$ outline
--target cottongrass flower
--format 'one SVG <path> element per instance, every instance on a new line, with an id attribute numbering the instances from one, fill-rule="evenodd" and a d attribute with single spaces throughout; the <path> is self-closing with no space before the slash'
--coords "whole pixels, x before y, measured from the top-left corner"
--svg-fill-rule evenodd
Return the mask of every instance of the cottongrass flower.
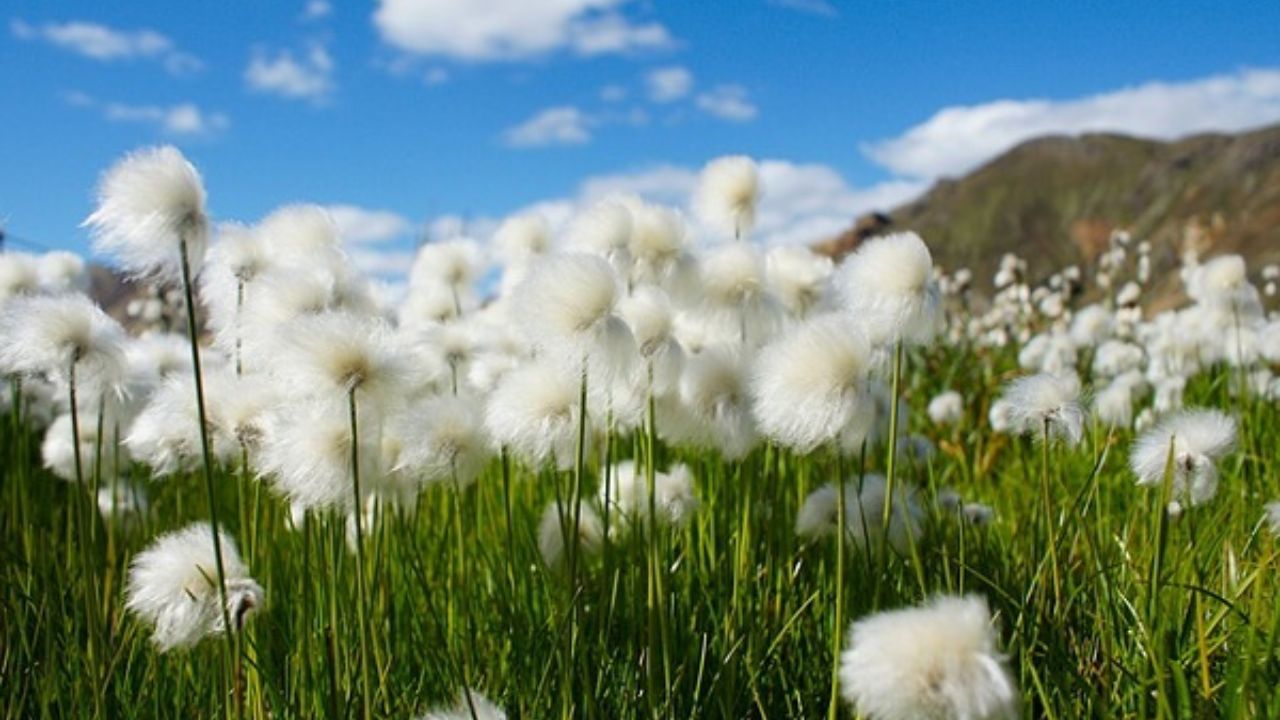
<path id="1" fill-rule="evenodd" d="M 611 470 L 608 484 L 602 483 L 599 494 L 600 503 L 611 511 L 619 513 L 626 524 L 638 524 L 649 517 L 650 501 L 645 467 L 629 460 L 616 464 Z M 678 526 L 688 521 L 698 507 L 698 501 L 694 493 L 692 473 L 687 465 L 678 464 L 666 472 L 655 472 L 653 498 L 654 518 L 662 524 Z"/>
<path id="2" fill-rule="evenodd" d="M 863 243 L 842 265 L 838 275 L 839 288 L 843 301 L 843 309 L 864 326 L 872 343 L 878 345 L 892 345 L 899 342 L 909 345 L 922 345 L 931 341 L 937 331 L 941 316 L 940 294 L 933 273 L 932 257 L 924 241 L 914 233 L 901 233 L 871 239 Z"/>
<path id="3" fill-rule="evenodd" d="M 848 633 L 846 647 L 841 656 L 840 680 L 843 697 L 863 716 L 871 720 L 1011 720 L 1018 716 L 1017 690 L 999 650 L 986 603 L 981 597 L 971 595 L 962 597 L 941 596 L 920 607 L 876 613 L 854 623 Z"/>
<path id="4" fill-rule="evenodd" d="M 678 445 L 716 447 L 726 460 L 736 461 L 746 456 L 758 439 L 756 424 L 752 413 L 747 361 L 742 352 L 724 348 L 711 348 L 688 358 L 675 397 L 667 399 L 659 409 L 658 433 Z"/>
<path id="5" fill-rule="evenodd" d="M 769 290 L 792 316 L 802 319 L 828 299 L 829 281 L 834 271 L 832 259 L 802 246 L 779 246 L 769 250 L 765 258 L 766 283 Z"/>
<path id="6" fill-rule="evenodd" d="M 336 272 L 343 266 L 346 259 L 338 226 L 330 212 L 323 207 L 311 204 L 292 204 L 277 208 L 259 222 L 253 232 L 271 255 L 274 265 L 280 267 L 319 270 Z"/>
<path id="7" fill-rule="evenodd" d="M 640 356 L 645 362 L 646 374 L 651 373 L 651 389 L 655 395 L 664 395 L 673 390 L 678 382 L 684 358 L 684 349 L 674 337 L 674 312 L 668 295 L 659 288 L 652 286 L 642 286 L 620 301 L 618 308 L 619 315 L 630 329 Z"/>
<path id="8" fill-rule="evenodd" d="M 864 337 L 845 317 L 832 314 L 814 318 L 781 335 L 761 350 L 753 369 L 752 388 L 754 413 L 762 433 L 783 445 L 806 453 L 832 439 L 861 416 L 871 412 L 864 384 L 870 361 L 870 350 Z"/>
<path id="9" fill-rule="evenodd" d="M 97 209 L 83 222 L 92 231 L 95 252 L 115 258 L 125 270 L 136 276 L 174 282 L 182 280 L 182 253 L 193 276 L 204 255 L 208 223 L 205 213 L 205 193 L 199 173 L 180 151 L 170 145 L 142 150 L 129 154 L 105 173 L 99 187 Z"/>
<path id="10" fill-rule="evenodd" d="M 26 253 L 12 252 L 0 253 L 0 305 L 10 298 L 37 293 L 41 290 L 37 262 L 34 257 Z"/>
<path id="11" fill-rule="evenodd" d="M 884 521 L 885 477 L 877 474 L 868 474 L 860 480 L 852 478 L 843 483 L 847 541 L 862 551 L 878 551 L 886 536 Z M 808 541 L 834 536 L 838 533 L 838 499 L 840 492 L 835 483 L 829 483 L 810 493 L 797 513 L 795 528 L 796 535 Z M 918 542 L 922 531 L 924 514 L 916 499 L 916 492 L 904 483 L 899 483 L 895 490 L 887 537 L 891 548 L 900 555 L 909 555 L 913 542 Z"/>
<path id="12" fill-rule="evenodd" d="M 335 311 L 296 318 L 284 328 L 273 370 L 276 376 L 300 394 L 332 398 L 351 396 L 374 401 L 380 408 L 392 405 L 402 391 L 405 374 L 404 361 L 393 341 L 391 328 L 380 319 L 345 311 Z"/>
<path id="13" fill-rule="evenodd" d="M 224 616 L 230 623 L 233 631 L 240 631 L 249 618 L 264 605 L 264 593 L 240 557 L 234 540 L 227 536 L 219 536 L 226 591 L 226 609 L 220 607 L 212 529 L 207 523 L 199 522 L 160 537 L 147 549 L 134 557 L 130 567 L 126 592 L 126 608 L 153 627 L 152 641 L 161 652 L 192 646 L 204 637 L 225 632 Z"/>
<path id="14" fill-rule="evenodd" d="M 78 413 L 79 457 L 84 478 L 87 482 L 97 471 L 100 478 L 113 478 L 116 462 L 123 469 L 127 468 L 131 459 L 127 448 L 110 446 L 110 437 L 102 437 L 101 453 L 99 450 L 98 425 L 96 411 L 81 406 Z M 68 412 L 57 416 L 46 430 L 41 445 L 41 455 L 44 467 L 61 479 L 73 483 L 77 482 L 75 441 L 72 429 L 72 417 Z M 104 435 L 115 425 L 114 417 L 104 416 Z M 100 458 L 102 463 L 101 471 L 96 470 L 95 465 Z"/>
<path id="15" fill-rule="evenodd" d="M 264 422 L 264 433 L 256 464 L 259 474 L 270 478 L 274 488 L 292 504 L 305 509 L 321 510 L 331 508 L 348 509 L 354 505 L 352 482 L 352 436 L 347 404 L 336 400 L 307 400 L 282 404 Z M 380 483 L 380 442 L 377 435 L 378 422 L 359 422 L 359 458 L 362 495 L 366 496 L 377 489 Z"/>
<path id="16" fill-rule="evenodd" d="M 1082 438 L 1084 414 L 1080 404 L 1080 386 L 1078 378 L 1074 374 L 1064 375 L 1043 373 L 1014 379 L 1006 388 L 1002 398 L 1007 402 L 1011 431 L 1032 436 L 1046 441 L 1052 437 L 1060 438 L 1070 445 L 1078 444 Z"/>
<path id="17" fill-rule="evenodd" d="M 452 706 L 436 708 L 419 717 L 418 720 L 506 720 L 507 716 L 502 709 L 477 691 L 469 689 L 464 689 Z"/>
<path id="18" fill-rule="evenodd" d="M 447 288 L 454 302 L 456 312 L 460 315 L 465 307 L 470 307 L 473 303 L 470 293 L 471 286 L 483 269 L 481 249 L 474 241 L 460 239 L 423 244 L 418 251 L 409 275 L 410 293 L 432 287 Z"/>
<path id="19" fill-rule="evenodd" d="M 89 278 L 84 260 L 79 254 L 65 251 L 55 251 L 44 254 L 37 259 L 37 266 L 40 288 L 43 292 L 56 295 L 70 293 L 85 292 L 89 290 Z"/>
<path id="20" fill-rule="evenodd" d="M 569 246 L 578 250 L 594 253 L 605 259 L 623 277 L 629 276 L 631 261 L 630 245 L 633 226 L 632 212 L 620 198 L 606 198 L 575 217 L 568 228 L 567 237 Z"/>
<path id="21" fill-rule="evenodd" d="M 582 253 L 566 253 L 549 256 L 533 266 L 526 278 L 515 290 L 513 296 L 515 318 L 533 343 L 541 348 L 562 349 L 571 356 L 584 356 L 605 333 L 619 297 L 618 280 L 608 263 L 598 257 Z"/>
<path id="22" fill-rule="evenodd" d="M 64 387 L 74 373 L 77 384 L 96 392 L 103 392 L 118 385 L 124 376 L 123 329 L 86 296 L 76 294 L 60 296 L 35 296 L 12 300 L 0 310 L 0 372 L 45 377 Z"/>
<path id="23" fill-rule="evenodd" d="M 581 411 L 579 379 L 561 365 L 543 359 L 527 363 L 509 372 L 500 382 L 486 404 L 484 424 L 495 443 L 508 449 L 531 466 L 540 466 L 553 458 L 562 469 L 573 467 L 579 418 Z"/>
<path id="24" fill-rule="evenodd" d="M 483 399 L 464 395 L 449 395 L 432 398 L 420 404 L 404 415 L 397 423 L 401 446 L 393 471 L 409 473 L 427 482 L 443 482 L 460 489 L 473 482 L 490 458 L 488 438 L 484 428 Z"/>
<path id="25" fill-rule="evenodd" d="M 145 513 L 149 505 L 148 499 L 142 487 L 137 485 L 121 481 L 117 481 L 98 489 L 97 502 L 100 514 L 105 518 L 127 518 Z"/>
<path id="26" fill-rule="evenodd" d="M 560 566 L 566 555 L 566 541 L 573 533 L 574 518 L 572 506 L 561 502 L 552 502 L 543 513 L 539 524 L 538 537 L 538 547 L 545 564 L 553 568 Z M 602 544 L 604 536 L 604 528 L 600 517 L 593 504 L 583 499 L 578 505 L 578 522 L 577 545 L 580 553 L 594 553 Z"/>
<path id="27" fill-rule="evenodd" d="M 964 400 L 958 391 L 949 390 L 935 396 L 930 401 L 927 407 L 927 414 L 933 423 L 939 425 L 953 425 L 959 422 L 964 416 Z"/>
<path id="28" fill-rule="evenodd" d="M 1186 501 L 1193 507 L 1202 505 L 1217 495 L 1218 475 L 1215 462 L 1233 448 L 1236 438 L 1236 420 L 1217 410 L 1202 409 L 1182 411 L 1164 418 L 1138 438 L 1133 447 L 1130 458 L 1130 465 L 1136 476 L 1138 485 L 1160 487 L 1163 483 L 1171 449 L 1172 453 L 1172 496 L 1175 500 Z"/>
<path id="29" fill-rule="evenodd" d="M 707 225 L 736 239 L 746 238 L 754 227 L 756 216 L 756 207 L 760 193 L 757 167 L 753 160 L 744 156 L 725 156 L 710 161 L 702 170 L 692 203 L 699 216 Z"/>

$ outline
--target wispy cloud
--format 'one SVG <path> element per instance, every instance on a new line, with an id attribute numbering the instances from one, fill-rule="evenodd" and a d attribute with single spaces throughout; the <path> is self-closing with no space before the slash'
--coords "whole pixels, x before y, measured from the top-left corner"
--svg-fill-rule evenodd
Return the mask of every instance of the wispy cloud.
<path id="1" fill-rule="evenodd" d="M 409 219 L 391 210 L 367 208 L 351 204 L 334 204 L 326 207 L 339 229 L 340 234 L 347 242 L 361 244 L 376 244 L 406 237 L 412 233 L 414 226 Z"/>
<path id="2" fill-rule="evenodd" d="M 504 131 L 503 140 L 508 146 L 520 148 L 542 147 L 557 145 L 579 145 L 589 143 L 592 138 L 591 127 L 595 121 L 576 107 L 570 106 L 558 106 L 544 109 L 526 120 Z"/>
<path id="3" fill-rule="evenodd" d="M 255 50 L 244 74 L 245 81 L 251 90 L 286 98 L 322 102 L 330 97 L 334 89 L 333 75 L 335 64 L 330 54 L 322 44 L 314 43 L 305 54 L 296 55 L 290 49 L 282 49 L 273 53 L 260 48 Z"/>
<path id="4" fill-rule="evenodd" d="M 1178 83 L 1153 82 L 1109 92 L 1068 100 L 1025 99 L 996 101 L 974 105 L 947 107 L 897 136 L 864 145 L 862 150 L 873 160 L 894 173 L 905 176 L 927 178 L 961 174 L 1021 142 L 1042 135 L 1108 131 L 1166 140 L 1205 131 L 1236 131 L 1280 120 L 1280 69 L 1256 69 Z"/>
<path id="5" fill-rule="evenodd" d="M 414 54 L 445 57 L 470 62 L 522 60 L 564 50 L 585 56 L 626 53 L 671 47 L 674 41 L 666 28 L 658 22 L 634 20 L 623 13 L 622 8 L 630 0 L 558 0 L 554 2 L 533 2 L 529 0 L 436 0 L 429 2 L 414 0 L 381 0 L 372 20 L 384 41 L 397 49 Z"/>
<path id="6" fill-rule="evenodd" d="M 835 17 L 839 14 L 835 5 L 827 0 L 769 0 L 769 4 L 779 7 L 822 17 Z"/>
<path id="7" fill-rule="evenodd" d="M 754 119 L 758 114 L 758 108 L 751 100 L 745 87 L 733 84 L 726 84 L 717 86 L 706 92 L 700 93 L 696 99 L 696 104 L 699 109 L 708 114 L 721 119 L 736 122 L 746 122 Z"/>
<path id="8" fill-rule="evenodd" d="M 171 105 L 145 104 L 133 104 L 114 101 L 102 101 L 82 92 L 75 91 L 64 94 L 63 98 L 69 105 L 98 111 L 105 119 L 112 122 L 133 123 L 149 125 L 168 135 L 175 136 L 209 136 L 226 130 L 230 125 L 230 120 L 226 113 L 205 111 L 192 102 L 184 102 Z"/>
<path id="9" fill-rule="evenodd" d="M 658 103 L 669 103 L 684 98 L 692 91 L 694 84 L 693 73 L 686 68 L 679 66 L 671 66 L 656 69 L 649 72 L 645 77 L 645 83 L 650 101 Z"/>
<path id="10" fill-rule="evenodd" d="M 158 62 L 171 74 L 178 75 L 198 71 L 204 64 L 194 56 L 179 50 L 171 39 L 160 33 L 149 29 L 122 30 L 91 22 L 79 21 L 33 25 L 21 19 L 14 19 L 9 23 L 12 36 L 23 40 L 44 42 L 53 46 L 99 62 L 108 62 L 141 60 Z"/>
<path id="11" fill-rule="evenodd" d="M 332 4 L 327 0 L 308 0 L 305 5 L 301 17 L 302 21 L 313 21 L 322 19 L 332 14 Z"/>

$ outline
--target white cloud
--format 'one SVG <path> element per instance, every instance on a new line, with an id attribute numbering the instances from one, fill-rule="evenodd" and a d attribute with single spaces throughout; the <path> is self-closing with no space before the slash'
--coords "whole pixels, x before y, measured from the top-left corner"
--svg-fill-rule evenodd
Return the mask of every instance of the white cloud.
<path id="1" fill-rule="evenodd" d="M 646 75 L 645 82 L 650 100 L 657 103 L 667 103 L 676 101 L 688 95 L 693 88 L 694 80 L 692 73 L 686 68 L 678 66 L 672 66 L 653 70 Z"/>
<path id="2" fill-rule="evenodd" d="M 78 90 L 62 94 L 64 101 L 71 106 L 99 110 L 105 119 L 114 122 L 149 124 L 166 134 L 176 136 L 207 136 L 226 130 L 230 125 L 230 118 L 223 112 L 208 112 L 189 102 L 168 105 L 142 104 L 138 105 L 112 101 L 100 102 L 95 98 Z"/>
<path id="3" fill-rule="evenodd" d="M 1071 100 L 1002 100 L 975 105 L 948 107 L 896 137 L 864 145 L 862 150 L 876 162 L 898 175 L 926 178 L 961 174 L 1025 140 L 1047 134 L 1073 134 L 1098 131 L 1118 132 L 1160 139 L 1171 139 L 1203 131 L 1238 131 L 1280 120 L 1280 69 L 1247 70 L 1180 83 L 1155 82 Z"/>
<path id="4" fill-rule="evenodd" d="M 429 86 L 437 86 L 447 83 L 450 79 L 450 75 L 447 69 L 439 67 L 435 67 L 427 70 L 423 75 L 423 82 Z"/>
<path id="5" fill-rule="evenodd" d="M 292 99 L 302 99 L 318 102 L 327 99 L 334 89 L 333 79 L 334 61 L 324 46 L 317 43 L 303 56 L 296 57 L 292 51 L 285 48 L 272 55 L 261 49 L 256 49 L 244 74 L 245 81 L 252 90 Z"/>
<path id="6" fill-rule="evenodd" d="M 340 234 L 348 243 L 375 244 L 404 238 L 413 232 L 414 224 L 407 218 L 393 211 L 381 209 L 371 209 L 349 204 L 334 204 L 326 207 L 339 229 Z"/>
<path id="7" fill-rule="evenodd" d="M 827 0 L 769 0 L 769 4 L 779 7 L 824 17 L 836 17 L 838 13 L 837 7 Z"/>
<path id="8" fill-rule="evenodd" d="M 620 85 L 613 84 L 602 87 L 599 94 L 602 101 L 611 103 L 624 101 L 628 96 L 628 89 Z"/>
<path id="9" fill-rule="evenodd" d="M 922 181 L 892 180 L 865 188 L 854 188 L 833 168 L 817 163 L 799 164 L 783 160 L 764 160 L 759 163 L 760 184 L 763 191 L 757 211 L 757 238 L 766 245 L 808 243 L 828 238 L 849 227 L 858 216 L 876 210 L 887 211 L 921 194 L 928 184 Z M 578 205 L 589 205 L 611 194 L 634 194 L 649 200 L 689 210 L 690 200 L 698 181 L 699 169 L 666 164 L 635 172 L 590 177 L 583 181 L 579 188 L 577 199 Z M 698 228 L 704 234 L 711 232 L 704 228 Z"/>
<path id="10" fill-rule="evenodd" d="M 414 54 L 442 56 L 465 61 L 494 61 L 526 59 L 561 50 L 569 50 L 580 55 L 614 54 L 669 47 L 674 42 L 665 27 L 655 22 L 636 22 L 623 15 L 620 8 L 631 0 L 555 0 L 551 2 L 524 0 L 381 0 L 372 18 L 383 40 L 394 47 Z"/>
<path id="11" fill-rule="evenodd" d="M 758 113 L 758 109 L 750 99 L 747 90 L 739 85 L 719 85 L 709 91 L 699 94 L 696 99 L 696 104 L 699 109 L 708 114 L 726 120 L 736 122 L 745 122 L 754 119 Z"/>
<path id="12" fill-rule="evenodd" d="M 109 62 L 124 60 L 148 60 L 160 62 L 171 74 L 182 74 L 199 70 L 204 65 L 198 58 L 178 50 L 172 40 L 163 34 L 148 29 L 134 30 L 120 30 L 96 23 L 77 21 L 62 23 L 48 23 L 36 26 L 15 18 L 9 25 L 14 37 L 24 40 L 38 40 L 96 61 Z"/>
<path id="13" fill-rule="evenodd" d="M 326 0 L 308 0 L 305 5 L 302 15 L 303 21 L 312 21 L 321 19 L 329 16 L 332 12 L 332 4 Z"/>
<path id="14" fill-rule="evenodd" d="M 585 144 L 592 139 L 590 127 L 594 121 L 577 108 L 570 106 L 560 106 L 544 109 L 523 122 L 504 131 L 502 140 L 511 147 L 541 147 L 553 145 L 572 145 Z"/>

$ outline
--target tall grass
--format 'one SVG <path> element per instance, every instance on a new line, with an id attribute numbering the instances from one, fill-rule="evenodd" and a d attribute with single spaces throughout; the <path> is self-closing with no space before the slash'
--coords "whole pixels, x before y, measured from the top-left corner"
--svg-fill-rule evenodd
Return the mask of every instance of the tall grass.
<path id="1" fill-rule="evenodd" d="M 534 539 L 540 511 L 553 498 L 555 480 L 502 457 L 492 462 L 463 503 L 448 484 L 428 488 L 414 509 L 394 509 L 365 535 L 366 573 L 346 545 L 345 518 L 319 514 L 300 531 L 290 529 L 287 507 L 269 493 L 255 493 L 246 512 L 238 512 L 238 468 L 215 468 L 213 487 L 223 529 L 242 541 L 247 563 L 268 592 L 268 605 L 243 634 L 240 652 L 253 688 L 244 711 L 247 717 L 350 717 L 368 701 L 377 715 L 405 717 L 458 696 L 464 678 L 519 718 L 563 715 L 570 700 L 578 717 L 815 717 L 827 714 L 831 690 L 832 618 L 857 619 L 876 608 L 911 604 L 935 593 L 978 592 L 990 600 L 1029 717 L 1274 717 L 1280 714 L 1280 595 L 1276 542 L 1260 523 L 1261 503 L 1280 495 L 1280 413 L 1274 403 L 1234 399 L 1227 369 L 1197 376 L 1187 389 L 1187 403 L 1238 408 L 1243 449 L 1222 464 L 1222 489 L 1214 502 L 1170 520 L 1161 493 L 1135 487 L 1124 463 L 1131 433 L 1094 429 L 1078 448 L 1057 447 L 1043 470 L 1031 440 L 992 435 L 985 425 L 986 408 L 1015 363 L 1011 355 L 951 348 L 910 354 L 901 390 L 915 409 L 945 385 L 967 388 L 967 418 L 931 461 L 900 463 L 894 472 L 931 495 L 945 486 L 994 506 L 996 521 L 980 528 L 935 510 L 915 548 L 921 571 L 891 551 L 883 563 L 849 550 L 842 593 L 835 593 L 836 544 L 800 542 L 792 532 L 793 519 L 807 491 L 838 476 L 840 460 L 825 452 L 803 457 L 765 445 L 739 463 L 665 446 L 643 428 L 610 444 L 616 458 L 640 448 L 660 464 L 683 461 L 693 467 L 701 508 L 680 530 L 614 535 L 608 555 L 579 555 L 575 582 L 542 566 Z M 0 446 L 0 598 L 2 718 L 218 717 L 235 707 L 219 672 L 224 648 L 212 640 L 184 653 L 158 654 L 148 645 L 147 630 L 123 612 L 120 588 L 131 556 L 163 530 L 205 516 L 200 472 L 155 483 L 141 465 L 127 469 L 123 479 L 144 483 L 153 499 L 144 515 L 105 517 L 109 532 L 84 537 L 76 528 L 82 489 L 54 479 L 38 466 L 37 438 L 16 402 L 5 417 Z M 455 573 L 466 583 L 466 623 L 452 622 L 446 611 Z M 603 463 L 586 456 L 582 494 L 589 497 Z M 921 413 L 912 413 L 912 432 L 935 433 Z M 867 471 L 875 471 L 888 454 L 867 449 Z M 358 647 L 366 621 L 372 645 L 367 655 Z M 83 568 L 82 552 L 92 558 L 99 583 Z M 1061 523 L 1040 517 L 1046 500 Z"/>

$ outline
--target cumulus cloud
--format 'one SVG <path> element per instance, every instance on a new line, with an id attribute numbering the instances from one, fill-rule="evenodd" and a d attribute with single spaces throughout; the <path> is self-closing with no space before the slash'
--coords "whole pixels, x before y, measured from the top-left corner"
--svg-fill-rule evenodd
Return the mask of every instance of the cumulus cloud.
<path id="1" fill-rule="evenodd" d="M 594 121 L 579 109 L 571 106 L 560 106 L 544 109 L 523 122 L 508 129 L 503 133 L 503 140 L 508 146 L 521 148 L 542 147 L 556 145 L 578 145 L 587 143 L 592 139 L 591 126 Z"/>
<path id="2" fill-rule="evenodd" d="M 409 219 L 391 210 L 366 208 L 350 204 L 334 204 L 326 207 L 339 229 L 339 233 L 348 243 L 367 244 L 376 244 L 404 238 L 412 233 L 414 225 Z"/>
<path id="3" fill-rule="evenodd" d="M 100 24 L 82 21 L 33 25 L 18 18 L 10 22 L 11 33 L 15 38 L 31 41 L 41 41 L 64 50 L 101 62 L 144 60 L 159 62 L 171 74 L 183 74 L 198 70 L 204 66 L 199 59 L 178 49 L 173 41 L 165 35 L 149 29 L 131 30 L 119 30 Z"/>
<path id="4" fill-rule="evenodd" d="M 659 103 L 670 103 L 685 97 L 692 91 L 694 80 L 692 73 L 686 68 L 678 66 L 672 66 L 652 70 L 645 76 L 645 83 L 650 100 Z"/>
<path id="5" fill-rule="evenodd" d="M 1280 120 L 1280 69 L 1256 69 L 1178 83 L 1155 82 L 1070 100 L 1002 100 L 974 105 L 947 107 L 895 137 L 863 145 L 863 151 L 873 160 L 898 175 L 925 178 L 959 175 L 1025 140 L 1047 134 L 1073 134 L 1102 131 L 1123 133 L 1159 139 L 1171 139 L 1199 132 L 1243 130 Z"/>
<path id="6" fill-rule="evenodd" d="M 250 89 L 291 99 L 298 99 L 321 102 L 327 99 L 334 89 L 333 77 L 334 61 L 323 45 L 317 43 L 312 46 L 305 55 L 296 56 L 291 50 L 283 49 L 273 54 L 260 48 L 255 50 L 243 76 Z"/>
<path id="7" fill-rule="evenodd" d="M 225 113 L 204 111 L 194 103 L 186 102 L 169 105 L 145 104 L 132 104 L 113 101 L 100 101 L 84 92 L 74 91 L 62 95 L 68 105 L 96 110 L 108 121 L 151 125 L 165 134 L 175 136 L 209 136 L 225 130 L 230 126 L 230 119 Z"/>
<path id="8" fill-rule="evenodd" d="M 706 92 L 700 93 L 695 101 L 698 108 L 709 115 L 733 122 L 746 122 L 755 118 L 758 113 L 758 107 L 750 100 L 747 90 L 740 85 L 727 84 L 717 86 Z"/>
<path id="9" fill-rule="evenodd" d="M 439 56 L 466 61 L 505 61 L 525 59 L 564 50 L 583 56 L 624 53 L 670 47 L 674 42 L 666 28 L 657 22 L 638 22 L 626 16 L 621 9 L 631 0 L 557 0 L 553 2 L 533 2 L 526 0 L 381 0 L 372 20 L 384 41 L 395 48 L 414 54 Z"/>

